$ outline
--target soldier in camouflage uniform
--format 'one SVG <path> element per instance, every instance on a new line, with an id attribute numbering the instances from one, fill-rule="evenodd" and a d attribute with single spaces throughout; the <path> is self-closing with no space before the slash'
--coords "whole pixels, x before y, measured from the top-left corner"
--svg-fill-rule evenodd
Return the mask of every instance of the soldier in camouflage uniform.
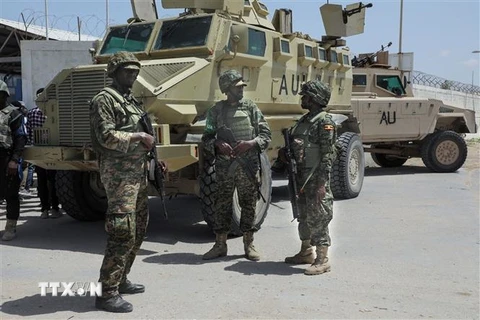
<path id="1" fill-rule="evenodd" d="M 99 169 L 101 180 L 105 188 L 108 200 L 108 209 L 106 215 L 105 228 L 108 236 L 106 249 L 99 280 L 102 284 L 102 297 L 96 297 L 96 307 L 112 312 L 132 312 L 133 306 L 125 300 L 118 294 L 131 294 L 144 292 L 145 286 L 138 284 L 134 284 L 127 280 L 127 276 L 145 236 L 148 222 L 147 161 L 147 154 L 154 145 L 154 137 L 144 132 L 139 121 L 141 116 L 144 112 L 141 105 L 132 95 L 131 89 L 139 73 L 141 65 L 135 56 L 128 52 L 117 52 L 111 58 L 107 67 L 107 75 L 113 79 L 113 84 L 100 91 L 92 100 L 90 108 L 91 133 L 92 145 L 98 156 Z"/>
<path id="2" fill-rule="evenodd" d="M 21 164 L 23 151 L 27 140 L 26 130 L 24 124 L 24 118 L 19 108 L 12 105 L 7 102 L 7 98 L 10 96 L 8 88 L 6 83 L 0 80 L 0 199 L 5 200 L 7 205 L 7 220 L 5 230 L 2 236 L 2 240 L 9 241 L 16 237 L 16 227 L 20 212 L 20 205 L 19 192 L 21 180 L 20 175 L 22 168 Z"/>
<path id="3" fill-rule="evenodd" d="M 335 156 L 336 126 L 331 116 L 324 109 L 327 105 L 330 98 L 330 89 L 318 79 L 304 83 L 300 92 L 302 108 L 309 111 L 289 130 L 292 138 L 291 146 L 298 168 L 297 190 L 299 190 L 299 210 L 298 225 L 299 235 L 302 243 L 300 252 L 293 256 L 285 259 L 285 263 L 296 264 L 312 264 L 304 272 L 308 275 L 316 275 L 331 271 L 327 256 L 328 248 L 331 244 L 328 226 L 333 216 L 333 197 L 330 187 L 330 174 Z M 281 154 L 279 158 L 285 158 Z"/>
<path id="4" fill-rule="evenodd" d="M 261 112 L 254 102 L 243 98 L 243 90 L 246 85 L 240 73 L 235 70 L 228 70 L 219 77 L 219 84 L 221 91 L 227 95 L 227 99 L 217 103 L 208 111 L 205 130 L 202 139 L 207 155 L 214 156 L 216 173 L 217 191 L 215 195 L 214 230 L 216 234 L 216 242 L 212 249 L 202 257 L 207 260 L 227 255 L 227 236 L 230 230 L 233 212 L 232 206 L 234 189 L 237 188 L 239 202 L 241 209 L 240 229 L 243 233 L 244 250 L 247 259 L 255 261 L 259 260 L 260 256 L 253 244 L 253 234 L 257 231 L 254 225 L 256 207 L 256 203 L 259 196 L 257 188 L 260 164 L 259 154 L 265 151 L 271 139 L 271 132 L 268 125 Z"/>

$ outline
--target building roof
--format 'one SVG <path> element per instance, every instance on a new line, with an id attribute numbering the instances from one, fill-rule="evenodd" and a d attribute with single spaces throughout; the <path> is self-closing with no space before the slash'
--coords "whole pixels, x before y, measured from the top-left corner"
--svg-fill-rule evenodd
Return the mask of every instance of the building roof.
<path id="1" fill-rule="evenodd" d="M 25 40 L 46 40 L 46 28 L 42 26 L 30 25 L 25 28 L 25 25 L 21 22 L 4 19 L 0 18 L 0 73 L 12 73 L 21 74 L 21 60 L 20 41 Z M 96 37 L 88 35 L 80 34 L 72 32 L 63 30 L 49 28 L 48 31 L 49 40 L 58 41 L 94 41 L 100 39 Z"/>
<path id="2" fill-rule="evenodd" d="M 58 29 L 49 28 L 48 33 L 49 39 L 53 40 L 62 41 L 94 41 L 100 38 L 92 36 L 89 35 L 81 34 L 79 40 L 79 34 L 74 32 L 67 31 Z M 0 26 L 4 26 L 13 28 L 23 32 L 27 31 L 29 33 L 40 37 L 46 40 L 46 28 L 42 26 L 34 25 L 30 24 L 26 29 L 23 22 L 9 20 L 0 18 Z"/>

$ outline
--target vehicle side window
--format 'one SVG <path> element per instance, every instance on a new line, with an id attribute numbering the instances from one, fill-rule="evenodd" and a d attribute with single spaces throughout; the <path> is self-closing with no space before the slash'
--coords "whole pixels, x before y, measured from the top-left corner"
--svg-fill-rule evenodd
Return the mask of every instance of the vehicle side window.
<path id="1" fill-rule="evenodd" d="M 248 54 L 249 54 L 257 56 L 264 56 L 266 48 L 266 37 L 264 32 L 257 30 L 248 28 L 248 41 L 249 39 L 247 55 Z"/>
<path id="2" fill-rule="evenodd" d="M 400 95 L 405 94 L 405 91 L 399 77 L 395 75 L 377 75 L 376 78 L 376 84 L 377 86 L 393 93 L 396 95 Z"/>
<path id="3" fill-rule="evenodd" d="M 207 41 L 212 19 L 212 16 L 205 16 L 207 17 L 181 19 L 165 21 L 162 26 L 155 44 L 154 49 L 155 50 L 175 49 L 189 47 L 204 46 Z"/>
<path id="4" fill-rule="evenodd" d="M 357 74 L 353 75 L 353 85 L 362 86 L 366 86 L 367 82 L 367 76 L 365 75 L 364 75 Z"/>

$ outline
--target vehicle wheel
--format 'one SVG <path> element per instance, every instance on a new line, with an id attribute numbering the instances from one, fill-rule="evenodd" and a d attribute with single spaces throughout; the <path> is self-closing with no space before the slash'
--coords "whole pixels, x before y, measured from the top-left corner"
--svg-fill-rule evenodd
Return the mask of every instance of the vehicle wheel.
<path id="1" fill-rule="evenodd" d="M 337 158 L 333 164 L 331 180 L 331 188 L 335 199 L 348 199 L 357 197 L 361 190 L 363 183 L 365 162 L 363 145 L 359 136 L 359 135 L 352 132 L 346 132 L 338 137 L 336 145 L 337 145 Z"/>
<path id="2" fill-rule="evenodd" d="M 75 219 L 82 221 L 96 221 L 104 218 L 107 208 L 107 199 L 105 191 L 98 172 L 89 171 L 91 172 L 73 171 L 59 170 L 56 174 L 56 188 L 59 201 L 66 213 Z"/>
<path id="3" fill-rule="evenodd" d="M 404 158 L 400 158 L 392 155 L 383 154 L 379 153 L 371 153 L 371 156 L 374 162 L 378 165 L 382 167 L 388 168 L 391 167 L 399 167 L 403 165 L 408 159 Z"/>
<path id="4" fill-rule="evenodd" d="M 423 143 L 421 152 L 422 154 L 422 159 L 426 167 L 435 172 L 455 172 L 463 165 L 467 157 L 468 149 L 465 141 L 460 135 L 452 131 L 440 131 L 426 138 L 427 140 Z"/>
<path id="5" fill-rule="evenodd" d="M 213 229 L 214 219 L 214 195 L 216 191 L 215 170 L 214 159 L 204 159 L 204 167 L 199 179 L 200 187 L 200 198 L 203 216 L 209 227 Z M 257 201 L 256 208 L 256 215 L 254 224 L 257 229 L 260 229 L 266 217 L 271 199 L 272 185 L 270 165 L 267 154 L 261 154 L 261 162 L 262 176 L 260 189 L 266 201 L 265 203 L 261 198 Z M 242 234 L 240 227 L 240 216 L 241 211 L 239 205 L 237 192 L 235 189 L 233 197 L 233 216 L 230 234 L 238 236 Z"/>

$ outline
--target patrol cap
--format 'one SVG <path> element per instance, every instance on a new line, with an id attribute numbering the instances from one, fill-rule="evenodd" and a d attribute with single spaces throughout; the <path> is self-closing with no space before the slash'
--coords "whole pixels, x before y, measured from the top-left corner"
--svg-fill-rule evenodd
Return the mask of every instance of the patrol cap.
<path id="1" fill-rule="evenodd" d="M 10 96 L 10 95 L 7 84 L 3 81 L 0 80 L 0 92 L 4 92 L 6 93 L 9 98 Z"/>

